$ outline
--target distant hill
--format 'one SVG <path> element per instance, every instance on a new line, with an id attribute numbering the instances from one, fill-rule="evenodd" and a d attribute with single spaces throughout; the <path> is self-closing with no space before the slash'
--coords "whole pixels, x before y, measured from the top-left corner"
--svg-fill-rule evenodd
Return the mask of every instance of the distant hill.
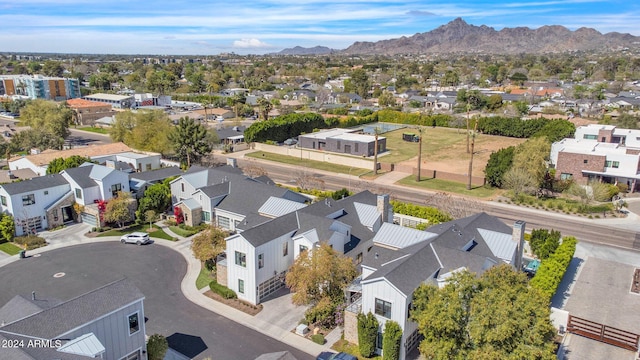
<path id="1" fill-rule="evenodd" d="M 288 48 L 281 51 L 273 54 L 278 55 L 321 55 L 328 54 L 336 52 L 336 50 L 327 47 L 321 46 L 317 46 L 310 48 L 306 48 L 299 46 L 292 48 Z"/>
<path id="2" fill-rule="evenodd" d="M 572 31 L 560 25 L 544 26 L 534 30 L 526 27 L 506 28 L 499 31 L 485 25 L 477 26 L 468 24 L 460 17 L 446 24 L 426 33 L 418 33 L 410 37 L 405 37 L 374 42 L 356 42 L 340 53 L 353 55 L 384 54 L 388 55 L 399 54 L 424 53 L 477 53 L 500 54 L 537 53 L 557 53 L 573 51 L 598 51 L 619 50 L 625 48 L 640 48 L 640 37 L 616 32 L 603 34 L 591 28 L 582 28 Z"/>

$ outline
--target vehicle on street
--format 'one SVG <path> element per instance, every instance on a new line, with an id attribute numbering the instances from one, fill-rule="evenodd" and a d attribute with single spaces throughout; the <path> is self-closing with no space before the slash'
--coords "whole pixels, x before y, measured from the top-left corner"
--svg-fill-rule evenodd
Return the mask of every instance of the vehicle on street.
<path id="1" fill-rule="evenodd" d="M 148 233 L 140 232 L 134 232 L 132 233 L 123 235 L 120 239 L 121 243 L 125 244 L 127 243 L 131 243 L 139 245 L 146 244 L 150 242 L 149 234 Z"/>
<path id="2" fill-rule="evenodd" d="M 338 353 L 322 352 L 317 358 L 317 360 L 357 360 L 358 358 L 350 354 L 342 352 Z"/>

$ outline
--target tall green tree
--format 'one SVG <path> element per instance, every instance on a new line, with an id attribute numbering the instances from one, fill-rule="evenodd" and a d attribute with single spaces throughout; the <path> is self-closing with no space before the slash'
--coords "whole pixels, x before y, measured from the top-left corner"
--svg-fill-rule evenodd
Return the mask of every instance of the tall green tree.
<path id="1" fill-rule="evenodd" d="M 226 243 L 225 239 L 229 234 L 229 233 L 218 227 L 211 225 L 194 237 L 192 241 L 191 248 L 195 258 L 206 264 L 210 269 L 215 262 L 217 256 L 226 249 Z"/>
<path id="2" fill-rule="evenodd" d="M 376 341 L 378 330 L 378 322 L 375 316 L 370 311 L 368 314 L 358 313 L 357 317 L 358 339 L 359 352 L 363 357 L 368 358 L 373 356 L 376 348 Z"/>
<path id="3" fill-rule="evenodd" d="M 527 172 L 538 188 L 542 185 L 547 171 L 547 165 L 550 155 L 550 151 L 551 145 L 546 138 L 545 136 L 532 138 L 517 146 L 514 155 L 512 168 L 517 169 L 521 169 Z"/>
<path id="4" fill-rule="evenodd" d="M 504 175 L 512 166 L 515 149 L 513 145 L 499 150 L 491 154 L 485 168 L 485 175 L 490 186 L 501 188 L 503 184 Z"/>
<path id="5" fill-rule="evenodd" d="M 263 120 L 268 120 L 268 116 L 269 112 L 273 109 L 273 104 L 267 99 L 263 97 L 262 97 L 257 100 L 257 102 L 260 110 L 260 114 Z"/>
<path id="6" fill-rule="evenodd" d="M 211 135 L 204 126 L 196 122 L 192 119 L 188 117 L 179 118 L 179 122 L 169 137 L 174 149 L 180 160 L 187 168 L 191 166 L 192 162 L 196 161 L 206 154 L 210 152 L 212 148 L 212 140 Z"/>
<path id="7" fill-rule="evenodd" d="M 3 241 L 0 242 L 9 241 L 13 241 L 15 234 L 15 225 L 13 216 L 9 214 L 0 214 L 0 233 Z"/>
<path id="8" fill-rule="evenodd" d="M 402 330 L 399 324 L 392 320 L 386 321 L 383 336 L 383 360 L 399 360 L 400 354 L 400 350 L 402 335 Z"/>
<path id="9" fill-rule="evenodd" d="M 145 190 L 143 195 L 139 202 L 138 208 L 136 212 L 136 216 L 138 219 L 142 219 L 147 210 L 152 210 L 158 213 L 164 213 L 171 205 L 171 200 L 170 185 L 163 183 L 158 183 L 150 186 Z"/>
<path id="10" fill-rule="evenodd" d="M 42 67 L 42 73 L 47 76 L 58 77 L 62 76 L 63 72 L 64 72 L 64 68 L 60 62 L 59 61 L 51 60 L 47 60 Z"/>
<path id="11" fill-rule="evenodd" d="M 89 157 L 85 157 L 78 155 L 73 155 L 66 158 L 56 158 L 51 161 L 48 166 L 46 173 L 49 174 L 56 174 L 66 169 L 70 168 L 74 168 L 79 166 L 87 162 L 92 163 L 97 163 Z"/>
<path id="12" fill-rule="evenodd" d="M 550 321 L 550 311 L 548 305 L 548 299 L 537 290 L 529 286 L 526 275 L 515 271 L 507 265 L 500 265 L 490 269 L 478 278 L 468 271 L 455 273 L 444 287 L 440 289 L 432 285 L 422 285 L 415 291 L 413 299 L 414 308 L 412 316 L 424 338 L 419 347 L 422 355 L 429 359 L 513 359 L 550 360 L 555 359 L 553 339 L 555 335 L 555 330 Z"/>
<path id="13" fill-rule="evenodd" d="M 20 119 L 24 125 L 29 126 L 33 129 L 38 129 L 43 130 L 57 137 L 64 139 L 70 135 L 69 128 L 72 118 L 72 111 L 66 105 L 40 99 L 29 101 L 20 111 Z"/>

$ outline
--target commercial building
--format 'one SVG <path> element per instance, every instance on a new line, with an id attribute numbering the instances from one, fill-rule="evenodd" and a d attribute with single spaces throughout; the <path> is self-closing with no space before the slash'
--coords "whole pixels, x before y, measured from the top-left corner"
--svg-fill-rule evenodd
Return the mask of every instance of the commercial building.
<path id="1" fill-rule="evenodd" d="M 64 78 L 60 77 L 47 77 L 39 75 L 0 75 L 0 96 L 15 98 L 45 99 L 47 100 L 62 101 L 70 99 L 77 98 L 81 96 L 79 79 Z"/>

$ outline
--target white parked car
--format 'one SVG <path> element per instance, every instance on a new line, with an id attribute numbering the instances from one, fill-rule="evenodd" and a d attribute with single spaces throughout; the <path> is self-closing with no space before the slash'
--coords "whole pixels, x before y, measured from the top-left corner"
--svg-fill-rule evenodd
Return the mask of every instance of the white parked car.
<path id="1" fill-rule="evenodd" d="M 140 232 L 134 232 L 132 233 L 123 235 L 120 239 L 121 243 L 125 244 L 126 243 L 134 243 L 138 245 L 146 244 L 150 242 L 151 241 L 148 233 Z"/>

